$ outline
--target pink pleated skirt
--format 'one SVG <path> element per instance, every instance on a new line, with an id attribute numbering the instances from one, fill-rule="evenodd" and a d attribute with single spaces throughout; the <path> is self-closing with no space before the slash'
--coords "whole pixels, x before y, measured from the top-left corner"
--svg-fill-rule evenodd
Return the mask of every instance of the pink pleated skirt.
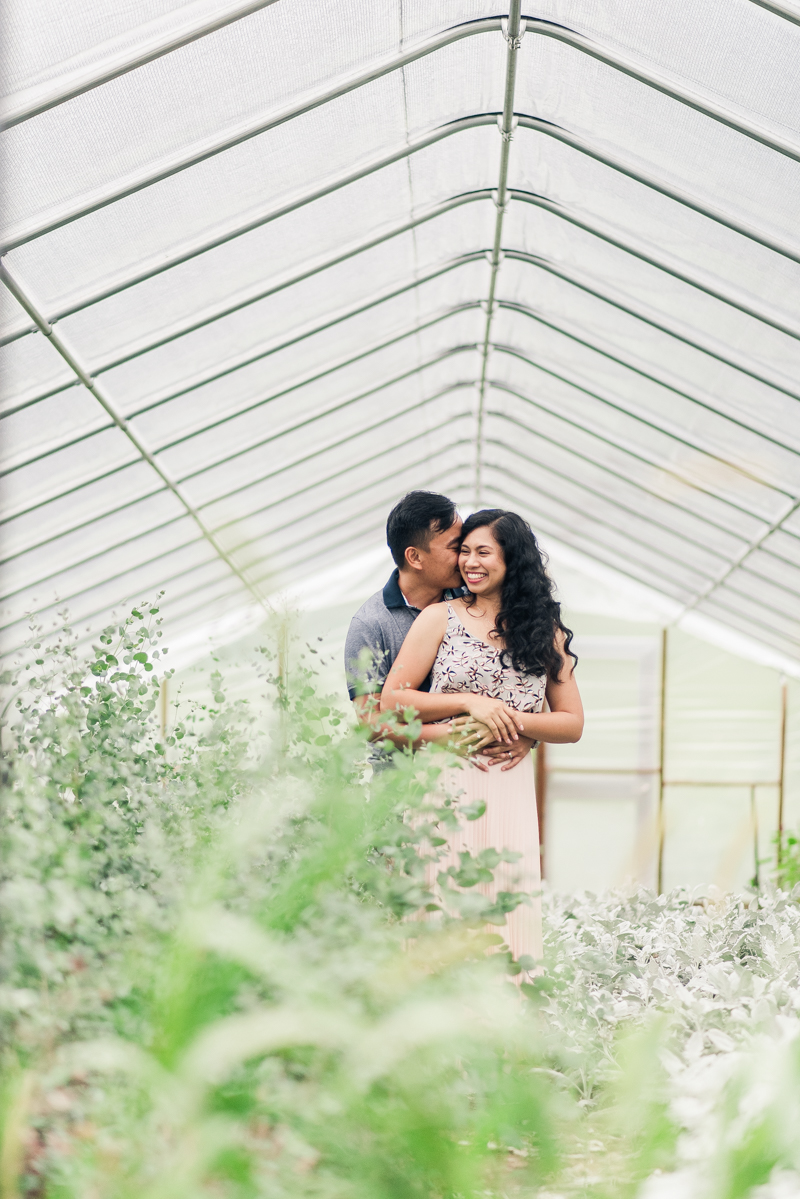
<path id="1" fill-rule="evenodd" d="M 495 867 L 493 883 L 479 884 L 476 889 L 492 901 L 499 891 L 522 891 L 530 898 L 507 915 L 505 926 L 487 925 L 487 930 L 502 934 L 514 958 L 527 955 L 539 962 L 543 958 L 540 855 L 533 758 L 530 754 L 512 770 L 503 771 L 495 765 L 485 772 L 468 763 L 445 770 L 440 778 L 438 793 L 459 797 L 459 803 L 467 804 L 482 800 L 487 805 L 484 815 L 473 821 L 462 820 L 459 829 L 454 831 L 442 830 L 441 836 L 448 835 L 448 845 L 444 854 L 429 870 L 429 884 L 435 889 L 436 875 L 451 865 L 459 865 L 459 853 L 468 850 L 474 856 L 487 847 L 511 850 L 523 855 L 512 863 L 501 862 Z"/>

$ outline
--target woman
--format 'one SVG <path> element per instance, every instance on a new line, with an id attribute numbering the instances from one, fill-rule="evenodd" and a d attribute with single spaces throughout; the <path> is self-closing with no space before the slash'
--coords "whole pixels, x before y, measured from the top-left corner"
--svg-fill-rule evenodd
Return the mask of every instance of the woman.
<path id="1" fill-rule="evenodd" d="M 469 596 L 425 608 L 413 623 L 387 679 L 381 698 L 381 710 L 416 709 L 424 722 L 447 722 L 453 737 L 470 743 L 473 753 L 497 741 L 511 746 L 521 735 L 535 742 L 578 742 L 583 730 L 583 711 L 573 670 L 577 659 L 570 649 L 572 633 L 565 627 L 535 537 L 526 522 L 516 514 L 501 510 L 485 510 L 472 514 L 463 525 L 458 565 Z M 444 787 L 451 793 L 465 792 L 464 802 L 485 801 L 487 811 L 478 819 L 467 823 L 451 838 L 447 857 L 438 863 L 439 870 L 458 864 L 459 851 L 480 852 L 483 848 L 508 849 L 523 855 L 514 865 L 502 863 L 485 892 L 492 899 L 499 890 L 540 891 L 540 859 L 532 756 L 528 754 L 512 769 L 479 760 L 445 772 Z M 537 897 L 532 904 L 522 904 L 506 917 L 505 936 L 514 957 L 542 958 L 541 905 Z M 417 689 L 431 673 L 430 692 Z M 550 711 L 541 711 L 545 697 Z"/>

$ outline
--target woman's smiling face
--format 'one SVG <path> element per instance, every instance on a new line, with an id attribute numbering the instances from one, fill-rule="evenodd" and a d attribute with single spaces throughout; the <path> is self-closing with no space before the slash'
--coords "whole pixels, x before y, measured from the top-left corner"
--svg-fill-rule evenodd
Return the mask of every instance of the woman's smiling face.
<path id="1" fill-rule="evenodd" d="M 489 525 L 472 530 L 462 543 L 459 554 L 459 568 L 465 583 L 471 593 L 480 596 L 487 596 L 500 591 L 506 574 L 506 566 L 502 548 L 495 539 Z"/>

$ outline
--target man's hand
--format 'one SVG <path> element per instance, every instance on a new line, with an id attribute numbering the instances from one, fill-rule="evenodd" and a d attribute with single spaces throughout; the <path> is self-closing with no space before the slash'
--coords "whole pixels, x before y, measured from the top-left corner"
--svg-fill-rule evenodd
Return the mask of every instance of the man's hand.
<path id="1" fill-rule="evenodd" d="M 413 709 L 407 709 L 405 713 L 380 713 L 379 693 L 357 696 L 352 702 L 359 723 L 370 730 L 369 741 L 389 741 L 399 748 L 407 749 L 413 735 L 412 747 L 415 751 L 432 742 L 445 743 L 451 734 L 450 724 L 421 723 L 416 719 L 409 725 L 409 719 L 417 716 Z"/>
<path id="2" fill-rule="evenodd" d="M 501 743 L 494 743 L 481 751 L 482 755 L 491 759 L 492 765 L 501 762 L 501 771 L 512 769 L 525 759 L 536 746 L 537 742 L 520 735 L 519 740 L 510 747 Z"/>
<path id="3" fill-rule="evenodd" d="M 510 745 L 505 742 L 495 740 L 491 728 L 470 716 L 462 716 L 454 719 L 452 725 L 455 744 L 460 751 L 472 755 L 479 753 L 493 764 L 502 763 L 501 770 L 512 769 L 526 757 L 535 746 L 536 742 L 521 735 Z M 481 764 L 476 760 L 475 765 Z"/>

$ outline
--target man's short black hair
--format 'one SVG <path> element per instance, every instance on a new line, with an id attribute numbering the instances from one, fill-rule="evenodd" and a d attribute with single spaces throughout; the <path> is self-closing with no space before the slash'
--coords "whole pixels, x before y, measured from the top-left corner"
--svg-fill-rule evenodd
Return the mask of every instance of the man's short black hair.
<path id="1" fill-rule="evenodd" d="M 396 565 L 401 568 L 405 563 L 405 551 L 410 545 L 425 550 L 433 536 L 449 528 L 456 521 L 457 509 L 453 501 L 442 495 L 428 491 L 416 490 L 408 493 L 390 512 L 387 522 L 387 542 Z"/>

